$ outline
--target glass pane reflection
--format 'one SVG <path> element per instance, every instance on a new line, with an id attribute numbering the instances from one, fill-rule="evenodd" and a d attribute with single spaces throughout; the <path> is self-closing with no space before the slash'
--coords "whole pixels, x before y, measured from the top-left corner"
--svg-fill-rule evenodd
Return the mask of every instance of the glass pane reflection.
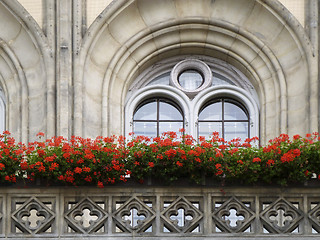
<path id="1" fill-rule="evenodd" d="M 198 125 L 199 130 L 198 137 L 200 136 L 204 136 L 207 139 L 209 139 L 212 135 L 213 132 L 219 132 L 219 136 L 222 137 L 222 122 L 199 122 L 199 127 Z"/>
<path id="2" fill-rule="evenodd" d="M 248 122 L 225 122 L 225 132 L 224 136 L 225 140 L 229 141 L 236 138 L 241 138 L 242 141 L 249 137 L 248 134 Z"/>
<path id="3" fill-rule="evenodd" d="M 183 122 L 160 122 L 159 125 L 159 132 L 160 136 L 163 132 L 173 131 L 177 133 L 178 135 L 179 133 L 179 129 L 183 128 Z"/>
<path id="4" fill-rule="evenodd" d="M 152 102 L 148 103 L 139 108 L 134 115 L 134 120 L 156 120 L 157 118 L 157 102 Z"/>
<path id="5" fill-rule="evenodd" d="M 153 137 L 157 136 L 157 123 L 155 122 L 134 122 L 133 129 L 134 134 L 137 135 L 143 135 L 149 137 Z"/>
<path id="6" fill-rule="evenodd" d="M 183 118 L 181 114 L 178 109 L 171 105 L 171 104 L 164 102 L 160 102 L 159 108 L 159 120 L 182 120 Z"/>
<path id="7" fill-rule="evenodd" d="M 163 74 L 154 79 L 149 83 L 148 82 L 147 86 L 150 85 L 169 85 L 170 73 L 166 73 L 164 74 Z"/>
<path id="8" fill-rule="evenodd" d="M 222 120 L 222 102 L 217 102 L 212 104 L 211 104 L 206 107 L 200 112 L 199 116 L 199 120 L 206 120 L 204 121 L 211 120 Z"/>
<path id="9" fill-rule="evenodd" d="M 224 115 L 225 120 L 246 120 L 248 119 L 246 114 L 241 108 L 234 104 L 232 103 L 226 102 L 224 103 L 225 117 Z"/>
<path id="10" fill-rule="evenodd" d="M 179 129 L 184 128 L 184 120 L 183 115 L 179 107 L 175 105 L 175 103 L 167 99 L 157 98 L 153 99 L 147 100 L 145 104 L 142 103 L 142 106 L 138 109 L 134 115 L 133 120 L 133 131 L 135 135 L 144 135 L 150 137 L 156 137 L 164 132 L 171 131 L 179 132 Z"/>

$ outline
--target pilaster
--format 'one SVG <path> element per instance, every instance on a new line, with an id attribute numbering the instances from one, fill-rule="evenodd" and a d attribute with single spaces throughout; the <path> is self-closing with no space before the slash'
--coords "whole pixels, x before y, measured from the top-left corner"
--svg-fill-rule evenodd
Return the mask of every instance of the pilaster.
<path id="1" fill-rule="evenodd" d="M 57 80 L 56 78 L 57 94 L 57 134 L 66 137 L 70 137 L 71 133 L 73 97 L 72 85 L 73 81 L 73 66 L 72 61 L 73 57 L 72 54 L 73 50 L 72 35 L 72 18 L 73 14 L 72 5 L 72 0 L 65 0 L 61 1 L 56 1 L 57 21 L 57 29 L 56 66 L 56 72 Z"/>
<path id="2" fill-rule="evenodd" d="M 319 66 L 319 12 L 319 0 L 305 0 L 305 30 L 309 38 L 312 45 L 312 57 L 309 61 L 309 79 L 310 85 L 309 89 L 310 103 L 310 113 L 309 111 L 310 119 L 310 127 L 309 132 L 318 132 L 320 128 L 320 112 L 319 105 L 320 99 L 319 94 L 320 90 L 319 81 L 320 77 Z"/>
<path id="3" fill-rule="evenodd" d="M 46 61 L 48 65 L 51 65 L 47 67 L 47 74 L 46 78 L 47 82 L 47 128 L 46 132 L 47 136 L 52 136 L 56 135 L 56 75 L 55 67 L 56 63 L 56 56 L 55 52 L 56 48 L 56 5 L 55 0 L 45 0 L 43 3 L 44 18 L 43 19 L 43 31 L 47 39 L 50 54 L 49 55 L 50 59 Z"/>

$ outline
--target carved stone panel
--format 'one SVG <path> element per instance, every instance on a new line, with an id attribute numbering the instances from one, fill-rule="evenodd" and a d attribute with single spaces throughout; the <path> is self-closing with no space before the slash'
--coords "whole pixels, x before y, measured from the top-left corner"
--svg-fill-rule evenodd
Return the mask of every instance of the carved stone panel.
<path id="1" fill-rule="evenodd" d="M 260 213 L 260 217 L 263 223 L 263 227 L 270 233 L 293 233 L 298 226 L 304 215 L 302 211 L 290 202 L 280 197 L 279 199 L 272 203 L 268 206 Z"/>
<path id="2" fill-rule="evenodd" d="M 161 218 L 163 226 L 163 232 L 182 233 L 200 232 L 203 230 L 200 226 L 200 222 L 203 218 L 203 212 L 199 208 L 199 202 L 194 202 L 189 201 L 186 197 L 178 197 L 177 199 L 171 202 L 164 202 L 164 208 L 161 214 Z"/>
<path id="3" fill-rule="evenodd" d="M 67 223 L 67 232 L 73 233 L 90 234 L 106 232 L 105 227 L 108 216 L 108 214 L 105 209 L 100 206 L 99 203 L 94 201 L 90 198 L 86 197 L 77 202 L 68 202 L 67 207 L 68 205 L 68 209 L 64 216 Z"/>
<path id="4" fill-rule="evenodd" d="M 54 207 L 55 203 L 54 199 L 46 199 L 39 197 L 32 197 L 27 199 L 23 198 L 14 198 L 11 203 L 12 207 L 11 220 L 12 218 L 11 229 L 12 233 L 17 234 L 29 234 L 33 235 L 42 234 L 51 234 L 55 232 L 55 219 L 56 215 L 54 211 Z"/>
<path id="5" fill-rule="evenodd" d="M 124 232 L 129 233 L 136 232 L 138 233 L 151 232 L 153 231 L 152 227 L 155 217 L 155 213 L 152 207 L 152 202 L 145 202 L 137 197 L 132 197 L 126 201 L 120 204 L 120 205 L 113 214 L 113 218 L 115 221 L 114 226 L 117 232 Z"/>
<path id="6" fill-rule="evenodd" d="M 224 202 L 221 206 L 216 205 L 216 210 L 214 211 L 212 216 L 215 222 L 218 229 L 223 232 L 245 232 L 250 226 L 255 217 L 255 213 L 247 206 L 236 198 L 234 196 L 228 200 Z"/>

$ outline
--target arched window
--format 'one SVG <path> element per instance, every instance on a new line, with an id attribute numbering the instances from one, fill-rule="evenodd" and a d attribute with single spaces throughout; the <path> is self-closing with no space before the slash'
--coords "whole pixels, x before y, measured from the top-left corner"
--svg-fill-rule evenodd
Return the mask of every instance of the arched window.
<path id="1" fill-rule="evenodd" d="M 162 98 L 152 98 L 144 101 L 136 107 L 133 117 L 133 132 L 137 135 L 142 135 L 152 137 L 158 136 L 164 132 L 171 131 L 178 132 L 179 129 L 184 127 L 184 119 L 183 114 L 181 108 L 177 104 L 172 101 L 168 99 Z"/>
<path id="2" fill-rule="evenodd" d="M 215 131 L 219 132 L 221 137 L 227 140 L 240 137 L 243 140 L 249 137 L 259 136 L 259 98 L 254 87 L 246 76 L 233 66 L 220 60 L 203 56 L 196 56 L 188 57 L 183 56 L 172 58 L 159 62 L 142 72 L 130 86 L 126 98 L 125 117 L 126 121 L 125 128 L 125 135 L 133 131 L 136 135 L 159 136 L 162 132 L 169 131 L 173 131 L 178 132 L 180 128 L 184 128 L 186 134 L 190 134 L 195 137 L 200 136 L 204 136 L 208 137 Z"/>
<path id="3" fill-rule="evenodd" d="M 205 104 L 200 110 L 198 120 L 198 135 L 208 137 L 214 132 L 219 132 L 219 135 L 226 140 L 229 140 L 240 137 L 243 140 L 250 137 L 250 120 L 249 114 L 246 108 L 239 102 L 229 98 L 222 98 L 218 99 L 215 99 Z"/>

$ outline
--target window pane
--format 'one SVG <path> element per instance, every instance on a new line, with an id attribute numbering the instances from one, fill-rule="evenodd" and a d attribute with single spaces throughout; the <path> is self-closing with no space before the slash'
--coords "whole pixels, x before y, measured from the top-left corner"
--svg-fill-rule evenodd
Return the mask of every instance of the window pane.
<path id="1" fill-rule="evenodd" d="M 170 73 L 165 73 L 154 79 L 149 83 L 146 85 L 169 85 Z"/>
<path id="2" fill-rule="evenodd" d="M 247 116 L 243 110 L 241 108 L 234 104 L 227 102 L 226 101 L 224 105 L 225 113 L 225 120 L 248 120 Z"/>
<path id="3" fill-rule="evenodd" d="M 222 102 L 218 102 L 211 104 L 204 108 L 199 115 L 199 120 L 206 120 L 204 121 L 211 120 L 222 120 Z"/>
<path id="4" fill-rule="evenodd" d="M 212 84 L 213 86 L 220 85 L 235 85 L 231 80 L 217 73 L 213 72 L 213 80 Z"/>
<path id="5" fill-rule="evenodd" d="M 202 76 L 198 71 L 192 70 L 187 70 L 180 74 L 179 79 L 179 83 L 183 89 L 184 88 L 186 90 L 194 90 L 198 88 L 202 85 L 203 81 L 203 77 Z"/>
<path id="6" fill-rule="evenodd" d="M 176 132 L 177 134 L 179 133 L 179 129 L 183 128 L 183 122 L 160 122 L 159 125 L 159 134 L 161 135 L 163 132 L 172 131 Z"/>
<path id="7" fill-rule="evenodd" d="M 198 136 L 203 136 L 207 138 L 209 138 L 212 134 L 214 132 L 219 132 L 219 136 L 222 137 L 222 123 L 220 122 L 199 122 L 198 128 L 199 128 Z"/>
<path id="8" fill-rule="evenodd" d="M 152 102 L 148 103 L 139 108 L 137 112 L 134 115 L 134 120 L 156 120 L 157 118 L 157 103 L 155 102 Z"/>
<path id="9" fill-rule="evenodd" d="M 150 137 L 156 137 L 157 135 L 157 126 L 156 122 L 134 122 L 133 131 L 135 135 L 142 135 Z"/>
<path id="10" fill-rule="evenodd" d="M 248 122 L 225 122 L 225 140 L 229 141 L 236 138 L 241 138 L 241 140 L 244 140 L 249 137 L 248 134 Z"/>
<path id="11" fill-rule="evenodd" d="M 159 120 L 183 120 L 183 118 L 181 114 L 178 109 L 170 104 L 169 104 L 165 102 L 160 102 L 159 108 Z M 155 109 L 152 110 L 155 111 Z"/>

